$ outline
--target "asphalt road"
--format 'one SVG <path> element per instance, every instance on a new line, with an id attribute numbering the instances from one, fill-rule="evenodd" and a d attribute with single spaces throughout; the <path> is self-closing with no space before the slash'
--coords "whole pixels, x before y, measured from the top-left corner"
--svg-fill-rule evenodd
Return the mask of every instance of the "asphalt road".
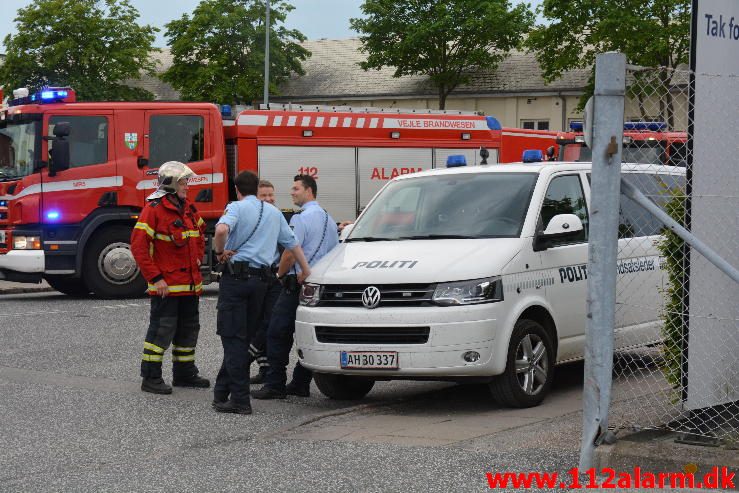
<path id="1" fill-rule="evenodd" d="M 313 386 L 311 398 L 290 397 L 285 401 L 253 401 L 253 416 L 219 415 L 210 408 L 210 391 L 178 388 L 172 396 L 157 396 L 140 392 L 138 372 L 142 342 L 148 318 L 148 300 L 76 300 L 53 292 L 0 296 L 0 491 L 425 491 L 488 491 L 485 471 L 565 471 L 577 464 L 581 416 L 571 404 L 581 385 L 581 368 L 560 370 L 552 406 L 525 412 L 500 409 L 481 386 L 461 386 L 432 382 L 381 382 L 361 403 L 328 401 Z M 210 287 L 201 301 L 201 330 L 197 359 L 202 374 L 213 378 L 221 360 L 221 346 L 215 332 L 216 291 Z M 362 431 L 400 420 L 407 423 L 428 423 L 424 437 L 362 435 Z M 343 438 L 331 436 L 338 429 L 349 430 Z"/>

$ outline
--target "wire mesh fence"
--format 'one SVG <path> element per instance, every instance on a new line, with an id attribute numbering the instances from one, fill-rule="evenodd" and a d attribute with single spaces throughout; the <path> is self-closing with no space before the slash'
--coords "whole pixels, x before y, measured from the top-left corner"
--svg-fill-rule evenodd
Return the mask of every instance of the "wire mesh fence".
<path id="1" fill-rule="evenodd" d="M 639 204 L 622 194 L 619 211 L 618 250 L 613 400 L 620 403 L 611 409 L 611 426 L 620 429 L 668 429 L 718 440 L 739 443 L 739 285 L 678 237 Z M 710 136 L 711 146 L 725 146 L 722 154 L 736 157 L 731 173 L 713 171 L 728 168 L 696 159 L 688 135 L 693 135 L 699 122 L 694 120 L 694 109 L 689 95 L 692 78 L 689 71 L 628 67 L 626 77 L 626 96 L 622 162 L 650 164 L 648 173 L 630 173 L 625 165 L 622 177 L 731 264 L 739 268 L 739 133 L 736 126 L 722 128 Z M 739 95 L 739 78 L 695 73 L 709 89 L 713 83 Z M 739 122 L 739 109 L 726 104 L 722 119 Z"/>

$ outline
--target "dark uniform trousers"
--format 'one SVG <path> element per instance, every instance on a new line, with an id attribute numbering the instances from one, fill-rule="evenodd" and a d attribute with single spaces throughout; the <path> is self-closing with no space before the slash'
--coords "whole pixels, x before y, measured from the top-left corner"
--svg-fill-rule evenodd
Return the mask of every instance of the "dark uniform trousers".
<path id="1" fill-rule="evenodd" d="M 214 395 L 217 399 L 224 400 L 230 395 L 231 401 L 236 405 L 244 405 L 249 403 L 249 369 L 250 359 L 248 351 L 249 343 L 259 321 L 267 285 L 261 276 L 251 276 L 240 278 L 225 272 L 220 281 L 217 311 L 217 333 L 221 338 L 224 354 L 223 362 L 218 374 L 214 388 Z"/>
<path id="2" fill-rule="evenodd" d="M 150 323 L 146 334 L 141 366 L 141 377 L 152 379 L 162 377 L 162 363 L 164 352 L 172 344 L 173 375 L 175 380 L 186 380 L 198 375 L 198 370 L 195 364 L 195 348 L 200 330 L 199 319 L 199 297 L 195 295 L 189 296 L 169 296 L 165 297 L 151 296 Z"/>
<path id="3" fill-rule="evenodd" d="M 267 333 L 267 356 L 269 366 L 265 382 L 266 386 L 274 390 L 281 391 L 285 390 L 287 378 L 287 373 L 286 369 L 289 363 L 289 357 L 294 340 L 296 313 L 299 303 L 299 288 L 293 292 L 283 288 L 275 305 Z M 299 386 L 308 386 L 312 378 L 312 373 L 298 362 L 293 372 L 293 382 Z"/>
<path id="4" fill-rule="evenodd" d="M 256 360 L 261 369 L 268 367 L 268 362 L 266 353 L 267 333 L 274 308 L 278 298 L 282 290 L 282 286 L 277 279 L 269 279 L 262 309 L 262 315 L 256 332 L 253 337 L 249 347 L 250 363 Z"/>

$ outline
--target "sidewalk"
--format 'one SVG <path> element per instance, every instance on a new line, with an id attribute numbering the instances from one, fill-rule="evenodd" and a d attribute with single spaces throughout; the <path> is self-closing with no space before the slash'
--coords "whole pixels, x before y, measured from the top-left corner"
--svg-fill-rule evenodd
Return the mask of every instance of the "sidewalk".
<path id="1" fill-rule="evenodd" d="M 26 293 L 43 292 L 54 291 L 44 280 L 41 284 L 19 283 L 0 280 L 0 295 L 19 294 Z"/>

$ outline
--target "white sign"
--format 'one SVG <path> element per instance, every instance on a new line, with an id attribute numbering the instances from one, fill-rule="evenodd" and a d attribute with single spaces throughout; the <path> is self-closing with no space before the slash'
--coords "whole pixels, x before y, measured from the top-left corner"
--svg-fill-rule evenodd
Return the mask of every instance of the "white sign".
<path id="1" fill-rule="evenodd" d="M 733 265 L 739 268 L 739 198 L 739 150 L 736 137 L 739 126 L 739 0 L 693 0 L 693 20 L 691 69 L 695 72 L 695 92 L 691 95 L 694 106 L 692 133 L 693 145 L 691 210 L 692 232 Z M 688 355 L 688 388 L 686 408 L 692 410 L 739 400 L 739 367 L 736 363 L 739 346 L 737 334 L 739 315 L 739 286 L 721 273 L 696 252 L 692 252 L 690 259 L 690 273 Z"/>

